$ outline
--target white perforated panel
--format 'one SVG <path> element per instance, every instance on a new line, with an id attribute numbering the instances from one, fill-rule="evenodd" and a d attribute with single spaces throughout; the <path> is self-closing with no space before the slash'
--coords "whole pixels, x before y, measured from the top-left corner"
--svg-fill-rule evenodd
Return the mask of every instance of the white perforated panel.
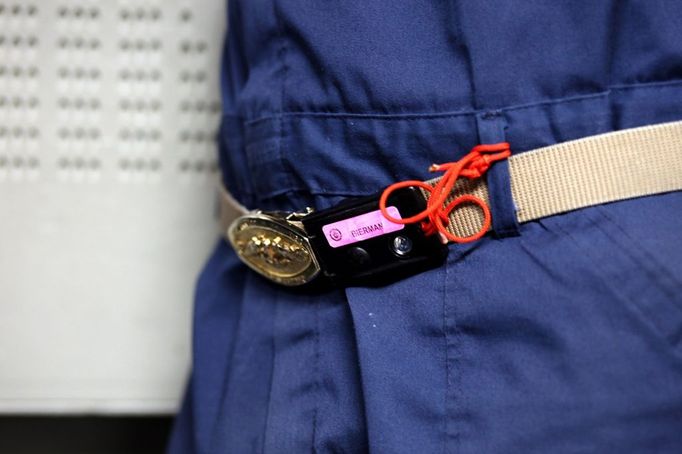
<path id="1" fill-rule="evenodd" d="M 0 411 L 168 412 L 175 408 L 187 375 L 192 291 L 196 276 L 217 236 L 214 209 L 218 175 L 214 143 L 220 112 L 218 86 L 220 49 L 224 30 L 224 2 L 220 0 L 0 0 Z"/>

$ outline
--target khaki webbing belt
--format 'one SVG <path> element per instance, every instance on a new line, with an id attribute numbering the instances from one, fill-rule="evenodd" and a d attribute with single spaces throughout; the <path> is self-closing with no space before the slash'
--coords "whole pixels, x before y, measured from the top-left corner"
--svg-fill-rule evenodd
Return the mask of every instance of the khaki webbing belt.
<path id="1" fill-rule="evenodd" d="M 545 147 L 511 156 L 509 162 L 512 197 L 515 203 L 517 220 L 521 223 L 594 205 L 672 191 L 682 190 L 682 121 L 678 121 L 602 134 Z M 483 215 L 480 208 L 464 203 L 450 214 L 448 230 L 458 236 L 465 237 L 477 233 L 483 224 Z M 486 179 L 459 179 L 448 202 L 454 198 L 464 194 L 472 194 L 489 203 Z M 222 217 L 223 227 L 227 228 L 234 214 L 243 214 L 247 210 L 223 190 Z M 438 178 L 427 181 L 434 185 Z"/>

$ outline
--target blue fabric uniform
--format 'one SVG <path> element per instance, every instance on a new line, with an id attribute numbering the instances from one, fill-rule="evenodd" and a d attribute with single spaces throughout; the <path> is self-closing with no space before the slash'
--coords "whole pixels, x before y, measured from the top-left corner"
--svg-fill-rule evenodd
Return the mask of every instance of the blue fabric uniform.
<path id="1" fill-rule="evenodd" d="M 516 226 L 509 219 L 503 166 L 492 176 L 497 234 L 468 245 L 452 245 L 445 266 L 381 288 L 345 288 L 314 296 L 273 285 L 244 267 L 227 244 L 219 241 L 198 282 L 194 320 L 193 373 L 168 451 L 175 453 L 226 453 L 371 452 L 381 453 L 682 452 L 682 193 L 672 193 L 592 207 Z M 595 1 L 273 0 L 230 1 L 229 32 L 224 57 L 220 158 L 226 186 L 247 207 L 269 209 L 325 208 L 347 197 L 369 195 L 400 179 L 430 179 L 429 164 L 457 160 L 476 144 L 508 140 L 514 153 L 603 132 L 682 119 L 682 1 Z"/>

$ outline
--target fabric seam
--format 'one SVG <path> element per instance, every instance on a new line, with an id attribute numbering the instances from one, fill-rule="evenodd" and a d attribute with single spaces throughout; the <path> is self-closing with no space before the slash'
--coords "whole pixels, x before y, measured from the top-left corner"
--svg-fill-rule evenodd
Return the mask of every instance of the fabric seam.
<path id="1" fill-rule="evenodd" d="M 449 434 L 449 414 L 448 410 L 449 408 L 450 372 L 448 327 L 449 327 L 448 319 L 447 296 L 448 264 L 446 260 L 445 266 L 442 290 L 443 323 L 445 350 L 445 376 L 446 382 L 444 400 L 444 408 L 445 412 L 444 417 L 444 429 L 443 452 L 447 453 Z"/>
<path id="2" fill-rule="evenodd" d="M 311 445 L 312 443 L 312 452 L 317 453 L 318 416 L 319 406 L 318 402 L 323 398 L 321 394 L 320 361 L 320 299 L 316 297 L 314 310 L 315 314 L 315 359 L 313 375 L 314 375 L 314 387 L 318 397 L 315 401 L 313 412 L 313 423 Z"/>
<path id="3" fill-rule="evenodd" d="M 407 113 L 375 113 L 344 111 L 284 111 L 281 104 L 279 114 L 262 116 L 252 119 L 246 119 L 241 116 L 232 114 L 222 114 L 228 116 L 235 116 L 242 119 L 246 126 L 273 120 L 281 120 L 281 117 L 310 117 L 364 119 L 369 119 L 385 121 L 405 121 L 427 119 L 450 118 L 460 116 L 474 115 L 491 111 L 503 113 L 534 108 L 540 106 L 561 104 L 586 101 L 597 98 L 608 97 L 612 91 L 624 91 L 636 89 L 657 89 L 678 86 L 682 85 L 682 80 L 673 80 L 673 81 L 630 84 L 618 84 L 610 86 L 605 90 L 601 92 L 542 100 L 535 102 L 494 108 L 476 109 L 468 109 L 459 111 L 441 112 Z"/>
<path id="4" fill-rule="evenodd" d="M 276 289 L 273 296 L 272 303 L 274 305 L 272 317 L 272 334 L 270 342 L 272 351 L 269 383 L 266 403 L 268 402 L 266 409 L 261 449 L 261 454 L 265 454 L 268 440 L 268 430 L 270 423 L 272 400 L 272 393 L 273 389 L 276 365 L 277 365 L 276 357 L 278 349 L 277 334 L 277 321 L 279 314 L 279 310 L 280 306 L 279 302 L 280 298 L 278 289 Z"/>

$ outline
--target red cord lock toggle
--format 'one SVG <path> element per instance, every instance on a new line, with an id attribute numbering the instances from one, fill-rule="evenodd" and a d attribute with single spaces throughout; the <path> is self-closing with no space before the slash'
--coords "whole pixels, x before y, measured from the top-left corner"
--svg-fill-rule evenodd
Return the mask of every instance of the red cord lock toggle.
<path id="1" fill-rule="evenodd" d="M 511 155 L 510 145 L 506 141 L 502 143 L 477 145 L 466 155 L 456 162 L 430 165 L 429 172 L 444 172 L 442 178 L 433 186 L 418 180 L 408 180 L 392 184 L 385 189 L 380 197 L 379 204 L 382 215 L 391 222 L 402 224 L 421 222 L 422 228 L 427 235 L 438 233 L 443 243 L 450 241 L 461 243 L 466 243 L 478 240 L 489 230 L 491 223 L 491 215 L 489 207 L 482 199 L 469 194 L 461 195 L 445 205 L 446 201 L 459 178 L 464 177 L 471 179 L 479 178 L 483 176 L 494 162 L 506 159 Z M 406 187 L 419 187 L 430 193 L 425 210 L 413 216 L 402 219 L 396 219 L 389 214 L 386 207 L 388 198 L 394 191 Z M 484 216 L 484 221 L 480 231 L 468 237 L 461 237 L 450 233 L 447 229 L 450 213 L 460 205 L 466 203 L 473 203 L 480 207 Z"/>

